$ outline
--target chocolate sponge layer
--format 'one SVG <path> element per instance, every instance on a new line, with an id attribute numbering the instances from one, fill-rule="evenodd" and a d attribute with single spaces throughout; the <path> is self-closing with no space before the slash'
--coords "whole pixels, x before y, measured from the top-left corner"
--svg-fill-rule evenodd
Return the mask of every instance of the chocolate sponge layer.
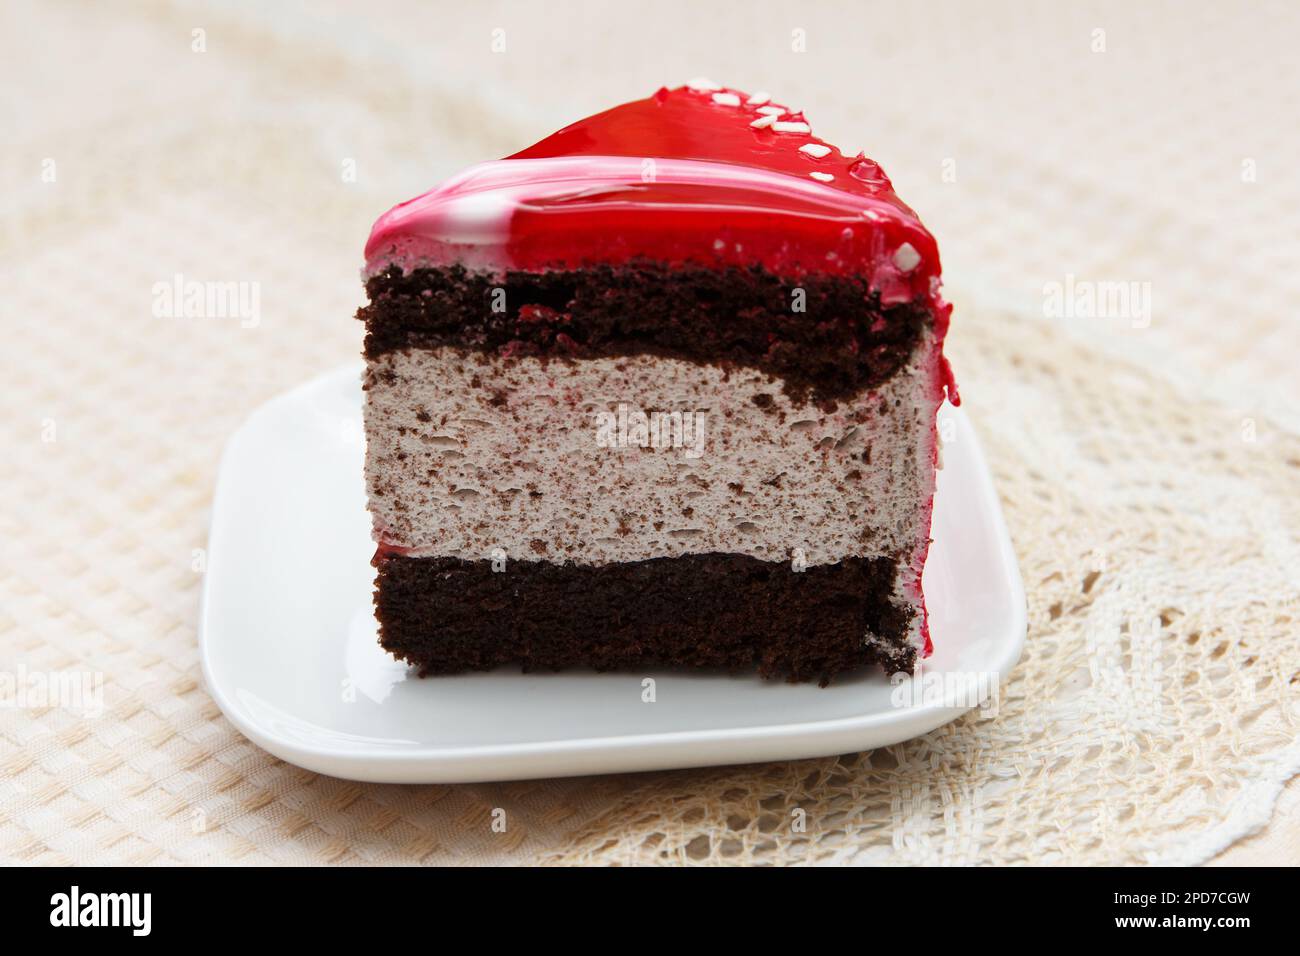
<path id="1" fill-rule="evenodd" d="M 658 355 L 698 362 L 755 368 L 780 378 L 788 395 L 797 400 L 834 401 L 883 384 L 907 361 L 932 316 L 920 301 L 885 307 L 860 277 L 812 274 L 799 279 L 781 278 L 759 267 L 714 269 L 646 263 L 638 265 L 538 272 L 475 273 L 459 267 L 417 269 L 407 274 L 393 266 L 366 281 L 370 303 L 357 313 L 366 324 L 365 352 L 369 359 L 399 349 L 453 346 L 494 354 L 582 359 L 626 355 Z"/>
<path id="2" fill-rule="evenodd" d="M 491 562 L 442 557 L 413 557 L 382 553 L 374 559 L 378 572 L 375 600 L 383 648 L 419 668 L 422 676 L 518 666 L 526 670 L 555 670 L 572 667 L 638 671 L 663 668 L 702 668 L 759 672 L 761 676 L 827 683 L 833 675 L 878 662 L 889 673 L 912 670 L 916 650 L 905 641 L 913 611 L 890 600 L 898 563 L 888 558 L 852 558 L 795 572 L 791 565 L 730 554 L 700 554 L 594 566 L 510 560 L 497 572 Z"/>

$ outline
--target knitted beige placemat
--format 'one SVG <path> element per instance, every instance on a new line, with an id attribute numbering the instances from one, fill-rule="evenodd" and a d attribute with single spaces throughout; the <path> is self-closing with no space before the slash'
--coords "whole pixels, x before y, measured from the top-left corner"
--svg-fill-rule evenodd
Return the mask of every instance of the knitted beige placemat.
<path id="1" fill-rule="evenodd" d="M 561 14 L 512 4 L 392 7 L 389 18 L 343 23 L 326 3 L 304 12 L 257 5 L 45 3 L 4 8 L 0 54 L 29 94 L 9 99 L 0 214 L 0 373 L 0 674 L 29 688 L 63 678 L 64 699 L 0 697 L 0 860 L 37 863 L 802 862 L 1199 862 L 1266 823 L 1281 785 L 1299 770 L 1300 456 L 1292 362 L 1300 271 L 1292 269 L 1300 186 L 1284 167 L 1300 150 L 1294 123 L 1298 70 L 1283 41 L 1300 19 L 1282 3 L 1240 13 L 1114 4 L 1083 15 L 1015 5 L 889 7 L 890 39 L 813 4 L 712 11 L 661 2 L 657 19 L 588 5 Z M 941 238 L 957 309 L 950 349 L 967 407 L 994 469 L 1029 595 L 1030 639 L 994 718 L 971 715 L 920 739 L 869 753 L 747 767 L 496 785 L 420 787 L 363 785 L 318 776 L 271 759 L 230 727 L 201 687 L 195 636 L 215 466 L 224 438 L 264 399 L 356 356 L 359 251 L 373 216 L 460 165 L 509 151 L 589 111 L 703 71 L 739 85 L 787 83 L 825 135 L 880 158 Z M 157 285 L 177 277 L 257 284 L 255 318 L 171 318 L 155 309 Z M 1121 279 L 1132 298 L 1110 317 L 1061 296 Z"/>

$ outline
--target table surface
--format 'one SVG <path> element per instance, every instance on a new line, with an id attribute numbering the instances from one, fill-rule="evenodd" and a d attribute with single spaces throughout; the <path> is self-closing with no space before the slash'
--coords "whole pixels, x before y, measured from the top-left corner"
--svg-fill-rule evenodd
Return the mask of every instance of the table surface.
<path id="1" fill-rule="evenodd" d="M 0 205 L 0 315 L 12 347 L 0 358 L 10 387 L 0 415 L 0 672 L 101 675 L 104 707 L 92 719 L 60 705 L 0 709 L 0 859 L 35 863 L 356 862 L 1300 862 L 1300 626 L 1297 376 L 1300 219 L 1300 72 L 1292 47 L 1300 17 L 1294 3 L 1041 5 L 1032 3 L 698 4 L 668 0 L 619 12 L 601 3 L 382 4 L 360 20 L 343 5 L 8 3 L 0 16 L 0 49 L 9 70 Z M 469 163 L 506 154 L 585 114 L 701 74 L 804 108 L 823 138 L 878 159 L 939 239 L 955 316 L 949 352 L 1002 493 L 1029 594 L 1029 646 L 997 720 L 965 719 L 916 741 L 872 753 L 742 768 L 464 787 L 377 787 L 327 779 L 272 760 L 231 729 L 202 688 L 195 641 L 212 485 L 223 439 L 264 399 L 357 356 L 360 253 L 373 217 Z M 177 278 L 257 283 L 261 309 L 257 325 L 156 315 L 154 289 Z M 1044 309 L 1049 289 L 1121 280 L 1151 298 L 1142 314 L 1062 318 Z M 806 810 L 808 832 L 788 833 L 791 807 Z M 500 807 L 513 823 L 504 836 L 488 825 Z"/>

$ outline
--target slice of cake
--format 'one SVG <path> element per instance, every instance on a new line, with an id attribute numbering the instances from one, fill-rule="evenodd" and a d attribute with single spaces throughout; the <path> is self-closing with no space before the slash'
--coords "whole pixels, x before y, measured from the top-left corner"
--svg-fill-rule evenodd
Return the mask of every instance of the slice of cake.
<path id="1" fill-rule="evenodd" d="M 519 665 L 526 669 L 714 668 L 825 682 L 836 673 L 877 663 L 891 673 L 909 670 L 930 648 L 920 579 L 928 548 L 936 455 L 935 412 L 952 383 L 941 349 L 950 309 L 941 298 L 936 243 L 872 160 L 842 154 L 813 136 L 803 115 L 770 100 L 701 81 L 597 114 L 503 160 L 476 166 L 378 219 L 366 248 L 366 476 L 378 550 L 375 602 L 383 647 L 430 675 Z"/>

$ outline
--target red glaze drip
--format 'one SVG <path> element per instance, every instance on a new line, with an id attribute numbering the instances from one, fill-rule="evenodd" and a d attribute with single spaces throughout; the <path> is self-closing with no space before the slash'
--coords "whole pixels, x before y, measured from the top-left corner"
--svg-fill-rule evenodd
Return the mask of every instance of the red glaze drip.
<path id="1" fill-rule="evenodd" d="M 646 259 L 717 266 L 758 264 L 790 279 L 812 271 L 863 276 L 886 305 L 923 298 L 934 312 L 938 337 L 946 334 L 951 307 L 940 297 L 940 263 L 936 243 L 912 210 L 899 199 L 881 168 L 860 153 L 850 158 L 804 130 L 804 115 L 787 111 L 769 124 L 763 109 L 781 108 L 765 100 L 751 104 L 745 92 L 698 85 L 659 92 L 584 119 L 501 161 L 477 165 L 422 196 L 389 210 L 375 225 L 366 248 L 368 271 L 459 263 L 471 268 L 535 270 Z M 937 387 L 959 401 L 946 360 Z"/>

